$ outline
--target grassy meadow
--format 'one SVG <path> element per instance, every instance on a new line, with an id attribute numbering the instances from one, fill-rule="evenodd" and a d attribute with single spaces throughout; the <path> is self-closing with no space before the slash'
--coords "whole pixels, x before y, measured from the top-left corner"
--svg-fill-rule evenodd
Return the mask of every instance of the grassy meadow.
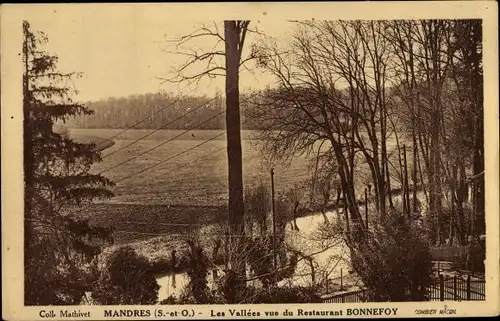
<path id="1" fill-rule="evenodd" d="M 98 137 L 105 139 L 111 138 L 114 142 L 113 146 L 102 151 L 103 162 L 93 166 L 93 172 L 100 172 L 117 183 L 114 191 L 116 195 L 110 202 L 117 203 L 178 205 L 200 206 L 225 204 L 227 200 L 227 169 L 226 136 L 222 135 L 198 147 L 195 146 L 224 132 L 217 130 L 207 130 L 191 131 L 177 138 L 183 131 L 173 130 L 161 130 L 146 138 L 127 147 L 126 146 L 152 132 L 148 130 L 129 130 L 115 137 L 124 130 L 104 129 L 72 129 L 70 135 Z M 260 153 L 255 146 L 256 142 L 251 140 L 252 135 L 251 131 L 244 131 L 242 145 L 243 150 L 244 186 L 253 186 L 261 182 L 270 185 L 270 173 Z M 282 190 L 296 183 L 303 183 L 312 177 L 308 167 L 308 159 L 304 156 L 295 158 L 287 168 L 275 170 L 275 182 L 276 190 Z M 137 156 L 160 144 L 164 144 L 143 155 Z M 169 158 L 173 158 L 150 169 L 146 169 Z M 129 178 L 121 180 L 129 175 L 134 175 Z M 169 138 L 174 140 L 165 143 Z M 141 174 L 134 174 L 144 170 Z M 182 155 L 175 156 L 185 151 Z"/>
<path id="2" fill-rule="evenodd" d="M 128 243 L 147 240 L 178 232 L 190 225 L 211 223 L 225 217 L 227 202 L 227 169 L 226 138 L 224 132 L 219 130 L 197 130 L 182 134 L 182 130 L 160 130 L 143 139 L 151 130 L 91 129 L 70 129 L 70 136 L 75 137 L 80 141 L 94 141 L 98 144 L 107 144 L 107 148 L 102 151 L 103 161 L 92 168 L 94 173 L 101 173 L 117 183 L 113 190 L 116 195 L 112 199 L 77 208 L 78 215 L 86 217 L 96 225 L 115 227 L 115 240 L 120 243 Z M 270 186 L 270 175 L 269 168 L 256 146 L 258 142 L 252 139 L 253 131 L 242 131 L 244 183 L 246 189 L 253 187 L 261 182 Z M 304 184 L 304 190 L 308 190 L 312 174 L 310 164 L 315 155 L 311 155 L 311 159 L 304 156 L 295 157 L 288 166 L 275 168 L 275 186 L 277 193 L 284 191 L 296 184 Z M 366 173 L 366 165 L 361 163 L 355 177 L 360 177 L 359 186 L 363 185 L 362 178 Z M 156 167 L 148 168 L 168 159 Z M 145 152 L 154 148 L 151 152 Z"/>

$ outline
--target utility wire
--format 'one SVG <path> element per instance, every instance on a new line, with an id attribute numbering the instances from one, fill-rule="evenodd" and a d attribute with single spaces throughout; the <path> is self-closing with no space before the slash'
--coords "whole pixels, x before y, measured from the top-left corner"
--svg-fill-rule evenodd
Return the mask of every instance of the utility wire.
<path id="1" fill-rule="evenodd" d="M 127 163 L 160 147 L 172 141 L 189 132 L 194 129 L 195 129 L 217 117 L 227 112 L 224 110 L 207 119 L 195 126 L 157 145 L 127 160 L 115 165 L 100 172 L 96 175 L 100 175 Z M 151 133 L 133 142 L 125 147 L 127 147 L 143 139 L 151 134 Z M 223 132 L 215 137 L 213 137 L 205 142 L 212 140 L 225 134 L 225 130 Z M 181 153 L 176 155 L 178 156 L 184 153 Z M 160 165 L 163 161 L 159 163 Z M 197 145 L 196 147 L 201 145 Z M 168 158 L 171 159 L 173 158 Z M 154 167 L 157 165 L 153 166 Z"/>
<path id="2" fill-rule="evenodd" d="M 205 106 L 208 102 L 205 103 L 195 108 L 190 110 L 182 115 L 167 123 L 158 128 L 126 145 L 121 147 L 102 157 L 102 159 L 104 159 L 140 141 L 152 135 L 161 130 L 165 129 L 171 124 L 179 120 L 196 111 Z M 218 116 L 225 112 L 225 111 L 220 112 L 222 113 L 217 114 L 217 117 Z M 209 119 L 210 120 L 213 118 Z M 178 137 L 180 136 L 175 136 Z"/>
<path id="3" fill-rule="evenodd" d="M 158 163 L 153 165 L 146 168 L 145 169 L 122 178 L 114 182 L 118 183 L 124 180 L 146 171 L 162 164 L 194 149 L 220 137 L 227 133 L 224 131 L 219 134 L 210 138 L 210 139 L 204 141 L 199 144 L 170 157 Z M 99 174 L 107 171 L 122 165 L 142 155 L 167 143 L 169 141 L 166 141 L 145 152 L 138 156 L 116 165 L 101 172 Z M 220 149 L 198 158 L 201 159 L 210 155 L 223 149 L 224 148 L 220 148 Z M 198 159 L 195 159 L 191 162 L 180 167 L 181 168 L 186 167 L 192 163 Z M 186 134 L 183 133 L 169 140 L 170 141 L 181 135 Z M 43 209 L 51 208 L 49 206 Z M 187 132 L 190 130 L 186 131 Z"/>
<path id="4" fill-rule="evenodd" d="M 182 100 L 181 98 L 175 98 L 177 99 L 173 102 L 167 105 L 160 108 L 159 110 L 155 111 L 144 118 L 138 121 L 132 125 L 128 127 L 127 127 L 118 133 L 106 139 L 111 140 L 119 136 L 129 130 L 134 128 L 139 124 L 150 118 L 150 117 L 155 115 L 164 110 L 174 105 Z M 104 143 L 101 143 L 96 146 L 99 146 Z M 107 156 L 108 155 L 104 156 L 107 157 Z"/>
<path id="5" fill-rule="evenodd" d="M 194 109 L 198 109 L 215 99 L 219 98 L 218 97 L 214 97 Z M 55 178 L 46 181 L 43 183 L 48 183 L 55 180 L 59 179 L 59 177 L 55 177 Z M 236 85 L 234 86 L 225 92 L 226 94 L 231 90 L 234 88 L 238 87 Z M 129 127 L 122 131 L 122 133 L 131 128 L 133 127 Z M 34 189 L 36 187 L 32 186 L 25 187 Z M 149 115 L 149 116 L 142 120 L 143 121 L 152 115 Z M 114 136 L 115 137 L 121 134 L 121 133 L 118 134 Z M 226 111 L 222 111 L 221 114 L 225 112 Z M 140 139 L 136 141 L 140 141 L 142 139 Z M 168 107 L 163 107 L 166 108 Z M 187 132 L 190 130 L 186 131 Z M 133 126 L 135 126 L 134 124 Z M 194 129 L 193 127 L 192 129 Z M 115 168 L 114 166 L 113 168 Z M 106 169 L 105 171 L 107 171 Z"/>
<path id="6" fill-rule="evenodd" d="M 174 155 L 173 156 L 163 160 L 138 172 L 128 175 L 117 180 L 115 183 L 118 183 L 123 181 L 134 176 L 142 173 L 150 169 L 158 166 L 167 162 L 168 161 L 199 147 L 203 145 L 224 135 L 226 133 L 224 132 L 221 133 L 190 148 Z M 106 170 L 106 171 L 111 169 L 114 168 L 118 167 L 118 165 L 111 168 Z M 122 165 L 130 160 L 127 161 L 119 164 L 120 165 Z"/>
<path id="7" fill-rule="evenodd" d="M 195 126 L 187 130 L 186 130 L 179 134 L 157 145 L 127 160 L 110 167 L 100 172 L 96 175 L 100 175 L 111 170 L 121 166 L 131 161 L 136 159 L 141 156 L 146 154 L 172 141 L 183 135 L 196 128 L 197 128 L 213 119 L 222 115 L 226 111 L 222 111 L 207 119 Z M 140 139 L 136 141 L 136 142 L 143 139 L 143 138 Z M 224 132 L 221 133 L 224 134 Z"/>
<path id="8" fill-rule="evenodd" d="M 180 152 L 170 157 L 148 167 L 140 171 L 124 177 L 123 177 L 114 182 L 117 183 L 129 178 L 142 173 L 150 169 L 158 166 L 167 162 L 168 161 L 180 156 L 197 148 L 226 134 L 226 131 L 222 132 L 186 150 Z M 183 133 L 173 138 L 154 147 L 126 161 L 116 165 L 101 172 L 98 174 L 101 174 L 107 171 L 122 165 L 136 158 L 149 152 L 154 149 L 155 149 L 184 134 Z M 196 159 L 191 162 L 182 166 L 178 169 L 188 166 L 198 159 Z M 219 149 L 208 154 L 210 155 L 223 149 L 222 148 Z M 206 157 L 207 155 L 200 157 L 200 159 Z M 216 115 L 211 118 L 217 117 L 219 115 Z M 228 136 L 232 133 L 227 132 Z M 210 121 L 209 119 L 204 122 Z M 202 123 L 196 126 L 200 126 Z M 185 132 L 193 130 L 191 129 Z M 224 113 L 224 111 L 220 113 Z"/>

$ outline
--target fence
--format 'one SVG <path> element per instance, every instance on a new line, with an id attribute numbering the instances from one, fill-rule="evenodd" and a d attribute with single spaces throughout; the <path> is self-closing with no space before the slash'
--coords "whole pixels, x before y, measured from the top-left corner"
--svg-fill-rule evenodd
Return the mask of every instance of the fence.
<path id="1" fill-rule="evenodd" d="M 475 300 L 485 300 L 485 280 L 483 279 L 472 280 L 470 275 L 465 278 L 455 276 L 445 278 L 441 273 L 438 278 L 433 280 L 432 284 L 428 289 L 429 300 L 434 301 L 441 301 L 450 300 L 457 301 L 468 300 L 466 301 Z"/>
<path id="2" fill-rule="evenodd" d="M 428 300 L 431 301 L 462 301 L 485 300 L 485 279 L 480 279 L 472 280 L 470 275 L 465 278 L 455 276 L 446 278 L 440 274 L 438 279 L 433 279 L 431 285 L 427 288 Z M 327 295 L 322 296 L 322 303 L 340 303 L 363 302 L 367 302 L 366 289 L 362 289 L 354 291 Z"/>
<path id="3" fill-rule="evenodd" d="M 366 302 L 366 292 L 365 288 L 360 290 L 350 292 L 335 294 L 327 295 L 323 296 L 322 299 L 323 303 L 347 303 L 362 302 Z"/>

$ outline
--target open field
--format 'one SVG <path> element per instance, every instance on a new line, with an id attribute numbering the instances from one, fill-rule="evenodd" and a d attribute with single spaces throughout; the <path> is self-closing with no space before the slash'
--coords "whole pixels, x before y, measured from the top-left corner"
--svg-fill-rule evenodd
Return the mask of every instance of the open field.
<path id="1" fill-rule="evenodd" d="M 161 130 L 136 143 L 132 143 L 148 134 L 151 130 L 129 130 L 120 135 L 123 130 L 109 129 L 70 129 L 70 135 L 91 141 L 97 137 L 107 142 L 110 138 L 115 144 L 102 151 L 103 162 L 95 165 L 92 170 L 96 173 L 101 173 L 117 183 L 113 190 L 116 197 L 101 203 L 78 208 L 79 215 L 90 218 L 95 225 L 114 226 L 116 240 L 121 243 L 145 240 L 161 234 L 169 234 L 179 230 L 179 225 L 161 225 L 164 224 L 186 224 L 197 223 L 202 224 L 212 222 L 224 215 L 227 204 L 227 163 L 225 134 L 198 147 L 196 146 L 224 132 L 217 130 L 206 130 L 192 131 L 179 136 L 184 131 L 174 130 Z M 253 136 L 251 131 L 243 131 L 242 136 L 244 179 L 245 189 L 262 182 L 270 186 L 270 173 L 260 153 L 255 146 L 256 141 L 249 139 Z M 275 169 L 275 185 L 277 193 L 284 191 L 295 184 L 309 184 L 313 173 L 309 168 L 310 160 L 304 156 L 294 158 L 288 167 Z M 365 170 L 361 165 L 356 174 L 362 183 Z M 169 160 L 155 167 L 147 169 L 167 159 Z M 144 153 L 153 148 L 152 152 Z"/>
<path id="2" fill-rule="evenodd" d="M 152 131 L 146 130 L 130 130 L 112 139 L 116 144 L 102 152 L 103 162 L 94 166 L 93 171 L 104 175 L 118 183 L 114 189 L 116 196 L 109 202 L 116 203 L 162 204 L 170 205 L 175 204 L 199 206 L 225 204 L 227 200 L 227 159 L 225 134 L 198 147 L 195 146 L 223 132 L 212 130 L 191 131 L 143 155 L 138 155 L 182 133 L 182 131 L 170 130 L 162 130 L 133 145 L 123 148 Z M 270 185 L 269 168 L 263 163 L 261 155 L 255 147 L 255 141 L 249 140 L 251 132 L 244 132 L 242 145 L 243 149 L 244 179 L 244 186 L 252 186 L 262 182 Z M 275 170 L 275 184 L 277 192 L 297 183 L 302 183 L 311 178 L 306 157 L 302 156 L 293 160 L 288 168 Z M 71 133 L 80 137 L 85 135 L 109 138 L 118 134 L 121 130 L 72 129 Z M 169 158 L 173 158 L 136 176 L 135 174 Z M 122 181 L 119 180 L 131 175 L 134 175 Z M 175 155 L 187 151 L 178 156 Z"/>
<path id="3" fill-rule="evenodd" d="M 104 129 L 70 129 L 70 135 L 81 141 L 96 142 L 107 142 L 110 137 L 115 144 L 102 151 L 103 162 L 95 165 L 92 170 L 96 173 L 100 172 L 117 183 L 113 190 L 116 196 L 102 203 L 92 204 L 75 209 L 79 216 L 89 218 L 92 224 L 103 226 L 113 226 L 115 230 L 115 240 L 119 243 L 144 243 L 160 238 L 164 234 L 180 233 L 184 228 L 184 224 L 202 224 L 214 222 L 226 213 L 227 201 L 227 163 L 225 134 L 177 157 L 174 156 L 222 133 L 217 130 L 207 130 L 193 131 L 176 138 L 184 131 L 170 130 L 162 130 L 132 145 L 128 145 L 150 133 L 150 130 L 129 130 L 117 136 L 124 130 Z M 249 140 L 251 132 L 243 132 L 243 139 L 244 185 L 251 186 L 263 182 L 269 185 L 269 170 L 263 166 L 259 153 Z M 305 157 L 301 157 L 293 161 L 290 167 L 283 171 L 276 170 L 275 181 L 277 190 L 284 189 L 290 184 L 310 178 Z M 170 139 L 174 140 L 128 162 L 125 162 Z M 134 174 L 171 157 L 169 161 L 137 175 Z M 120 181 L 123 177 L 133 175 L 128 179 Z"/>

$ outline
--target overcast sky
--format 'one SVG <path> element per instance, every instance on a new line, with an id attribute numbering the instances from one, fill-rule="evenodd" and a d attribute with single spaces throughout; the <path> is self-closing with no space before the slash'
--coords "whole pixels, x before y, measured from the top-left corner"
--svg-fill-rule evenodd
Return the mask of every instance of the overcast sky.
<path id="1" fill-rule="evenodd" d="M 177 68 L 185 62 L 187 57 L 164 52 L 175 49 L 174 42 L 166 42 L 191 33 L 204 24 L 213 26 L 214 20 L 187 20 L 185 16 L 176 16 L 167 10 L 138 10 L 132 7 L 124 7 L 118 10 L 107 7 L 83 6 L 78 11 L 71 7 L 56 8 L 43 14 L 32 11 L 25 14 L 25 19 L 29 21 L 33 30 L 45 31 L 50 41 L 44 46 L 46 50 L 59 56 L 59 69 L 64 72 L 76 71 L 85 73 L 83 78 L 74 81 L 80 93 L 78 99 L 85 101 L 115 96 L 125 96 L 162 90 L 186 94 L 212 94 L 219 90 L 224 93 L 224 77 L 213 80 L 208 79 L 201 81 L 195 89 L 194 85 L 185 89 L 185 84 L 162 83 L 157 77 L 171 77 L 173 69 Z M 283 39 L 295 25 L 282 20 L 277 22 L 264 19 L 252 21 L 251 27 L 256 27 L 267 35 Z M 242 70 L 240 85 L 242 89 L 264 87 L 273 80 L 258 72 L 253 75 Z M 192 45 L 202 50 L 207 50 L 215 45 L 217 39 L 213 37 L 202 37 L 185 44 L 185 48 Z M 250 43 L 257 41 L 256 36 L 248 35 L 246 43 L 247 54 Z M 222 22 L 218 21 L 219 31 L 223 33 Z M 199 64 L 200 72 L 203 65 Z"/>
<path id="2" fill-rule="evenodd" d="M 366 19 L 422 18 L 434 14 L 438 17 L 461 17 L 485 15 L 481 7 L 465 2 L 454 5 L 431 2 L 421 5 L 416 2 L 415 2 L 316 3 L 246 3 L 233 4 L 229 3 L 119 4 L 2 5 L 2 20 L 2 58 L 16 57 L 22 45 L 21 23 L 24 19 L 30 21 L 33 30 L 41 30 L 47 34 L 50 41 L 45 49 L 60 56 L 59 69 L 64 72 L 84 72 L 84 78 L 75 81 L 80 92 L 79 99 L 83 101 L 163 90 L 186 94 L 212 94 L 218 89 L 224 93 L 224 78 L 201 82 L 197 89 L 169 84 L 162 85 L 156 77 L 169 77 L 171 70 L 183 64 L 185 57 L 165 53 L 164 49 L 172 49 L 172 44 L 165 43 L 165 39 L 172 39 L 191 33 L 203 23 L 221 22 L 225 19 L 250 19 L 252 27 L 258 26 L 259 31 L 286 43 L 295 25 L 285 19 Z M 243 70 L 240 78 L 240 88 L 263 88 L 274 80 L 259 73 L 254 76 Z M 21 64 L 14 66 L 7 58 L 9 66 L 1 72 L 15 75 L 22 74 Z M 206 48 L 215 44 L 215 38 L 210 37 L 193 43 L 197 47 Z M 247 54 L 250 46 L 256 39 L 250 35 L 246 43 Z"/>

